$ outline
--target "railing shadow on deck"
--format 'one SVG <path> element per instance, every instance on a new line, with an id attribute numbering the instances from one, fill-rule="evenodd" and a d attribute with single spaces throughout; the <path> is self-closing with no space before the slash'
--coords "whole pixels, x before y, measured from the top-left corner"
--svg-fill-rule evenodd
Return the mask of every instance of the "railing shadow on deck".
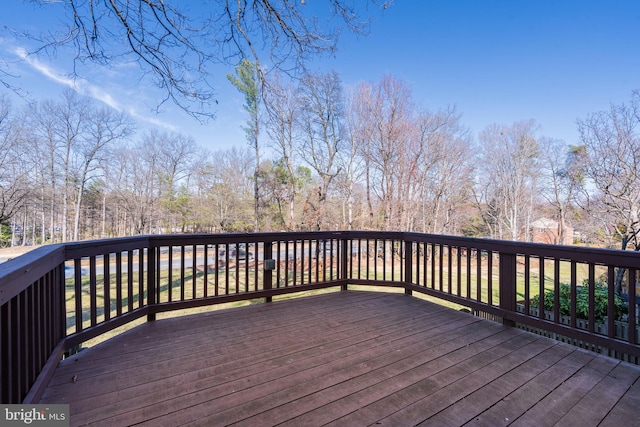
<path id="1" fill-rule="evenodd" d="M 635 300 L 640 256 L 635 252 L 396 232 L 341 231 L 335 232 L 168 235 L 142 236 L 44 246 L 0 265 L 0 399 L 2 403 L 37 403 L 60 358 L 75 352 L 82 343 L 138 319 L 155 320 L 158 313 L 238 301 L 262 299 L 268 302 L 277 295 L 334 287 L 345 289 L 351 285 L 380 286 L 402 288 L 406 294 L 418 293 L 455 304 L 479 315 L 577 344 L 637 363 L 640 357 Z M 631 308 L 622 313 L 615 305 L 614 282 L 621 279 L 627 302 L 631 301 Z M 606 285 L 605 301 L 597 298 L 596 287 Z M 586 300 L 578 298 L 578 291 L 587 287 Z M 561 299 L 560 288 L 569 289 L 569 296 Z M 553 302 L 543 301 L 552 294 Z"/>

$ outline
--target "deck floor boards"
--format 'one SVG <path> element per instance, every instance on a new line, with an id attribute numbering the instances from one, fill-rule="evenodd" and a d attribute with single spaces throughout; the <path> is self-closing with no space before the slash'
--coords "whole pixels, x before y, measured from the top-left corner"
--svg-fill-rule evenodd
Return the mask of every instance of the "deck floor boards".
<path id="1" fill-rule="evenodd" d="M 562 425 L 633 425 L 640 417 L 640 368 L 564 344 L 401 294 L 346 291 L 148 322 L 60 362 L 40 403 L 70 403 L 71 425 L 223 426 L 288 426 L 431 425 L 435 426 Z"/>

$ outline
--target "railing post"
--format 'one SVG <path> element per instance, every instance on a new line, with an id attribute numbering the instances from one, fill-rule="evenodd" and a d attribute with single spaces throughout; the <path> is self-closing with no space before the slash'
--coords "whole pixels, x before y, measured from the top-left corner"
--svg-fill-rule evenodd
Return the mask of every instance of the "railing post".
<path id="1" fill-rule="evenodd" d="M 157 285 L 156 280 L 156 247 L 149 244 L 147 248 L 147 305 L 149 310 L 152 310 L 157 301 L 156 296 Z M 147 316 L 147 321 L 156 321 L 156 314 L 151 312 Z"/>
<path id="2" fill-rule="evenodd" d="M 499 264 L 499 305 L 502 310 L 512 312 L 516 312 L 516 255 L 513 253 L 508 253 L 500 252 Z M 503 319 L 503 325 L 515 326 L 515 322 L 511 320 Z"/>
<path id="3" fill-rule="evenodd" d="M 272 258 L 273 256 L 272 252 L 273 250 L 273 242 L 266 242 L 265 240 L 263 251 L 263 284 L 264 290 L 272 290 L 273 275 L 274 263 Z M 272 302 L 272 296 L 268 296 L 265 298 L 266 302 Z"/>
<path id="4" fill-rule="evenodd" d="M 348 286 L 346 283 L 348 276 L 349 266 L 350 268 L 349 262 L 351 258 L 350 253 L 351 249 L 349 244 L 351 240 L 345 238 L 341 240 L 341 252 L 340 275 L 339 279 L 345 281 L 345 284 L 341 285 L 341 290 L 345 291 L 348 290 Z"/>
<path id="5" fill-rule="evenodd" d="M 404 241 L 403 239 L 404 245 L 404 282 L 413 284 L 413 276 L 412 272 L 413 258 L 412 260 L 413 252 L 413 242 L 409 241 Z M 406 287 L 405 288 L 405 295 L 412 295 L 412 290 Z"/>

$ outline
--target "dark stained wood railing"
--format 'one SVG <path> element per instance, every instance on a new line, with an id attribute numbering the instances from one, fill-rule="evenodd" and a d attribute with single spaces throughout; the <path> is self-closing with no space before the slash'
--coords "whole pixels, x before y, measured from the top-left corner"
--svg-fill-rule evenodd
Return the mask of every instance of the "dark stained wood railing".
<path id="1" fill-rule="evenodd" d="M 165 235 L 124 238 L 46 246 L 0 265 L 0 399 L 3 403 L 36 402 L 60 358 L 75 351 L 83 342 L 137 319 L 154 320 L 158 313 L 235 301 L 244 301 L 262 298 L 268 301 L 276 295 L 339 286 L 342 290 L 354 285 L 400 287 L 408 294 L 419 293 L 441 299 L 503 322 L 540 331 L 633 358 L 640 357 L 635 306 L 640 254 L 628 251 L 555 246 L 413 233 L 346 231 L 341 232 L 273 233 L 206 235 Z M 631 309 L 620 319 L 616 320 L 614 286 L 606 286 L 606 317 L 597 316 L 599 283 L 613 283 L 621 277 Z M 568 289 L 569 308 L 559 295 Z M 587 302 L 577 297 L 587 287 Z"/>

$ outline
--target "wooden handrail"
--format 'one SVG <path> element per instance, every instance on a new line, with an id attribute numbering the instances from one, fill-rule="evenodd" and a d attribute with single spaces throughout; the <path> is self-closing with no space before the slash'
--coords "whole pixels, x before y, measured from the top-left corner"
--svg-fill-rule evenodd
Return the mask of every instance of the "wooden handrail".
<path id="1" fill-rule="evenodd" d="M 636 336 L 635 283 L 640 267 L 640 256 L 637 252 L 516 242 L 414 233 L 362 231 L 332 232 L 166 235 L 141 236 L 44 246 L 0 265 L 0 374 L 2 381 L 0 396 L 1 403 L 17 403 L 26 399 L 36 403 L 41 389 L 63 351 L 72 351 L 85 341 L 141 317 L 153 322 L 159 312 L 260 298 L 270 301 L 273 296 L 335 286 L 345 289 L 352 285 L 403 287 L 406 294 L 422 293 L 500 318 L 506 323 L 526 325 L 640 358 Z M 611 283 L 620 269 L 624 269 L 631 309 L 623 323 L 616 321 L 613 289 L 609 286 L 607 316 L 603 330 L 595 321 L 595 288 L 601 274 Z M 584 328 L 578 324 L 577 290 L 581 285 L 579 274 L 581 270 L 588 287 L 589 318 Z M 555 290 L 551 312 L 536 310 L 531 301 L 534 295 Z M 568 315 L 561 315 L 559 290 L 561 281 L 570 285 L 571 305 Z"/>

